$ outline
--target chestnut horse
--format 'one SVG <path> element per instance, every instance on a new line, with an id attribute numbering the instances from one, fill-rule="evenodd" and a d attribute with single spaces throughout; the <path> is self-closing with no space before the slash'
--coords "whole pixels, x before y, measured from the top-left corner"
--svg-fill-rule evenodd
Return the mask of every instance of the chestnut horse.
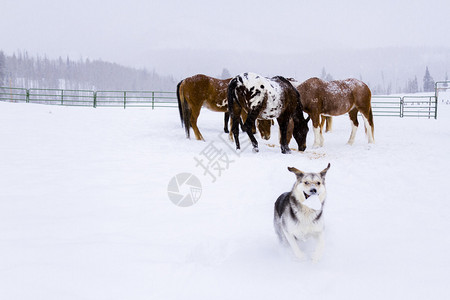
<path id="1" fill-rule="evenodd" d="M 282 153 L 291 153 L 287 141 L 287 130 L 290 118 L 292 118 L 294 123 L 294 137 L 297 142 L 299 151 L 304 151 L 306 147 L 306 138 L 308 130 L 307 119 L 304 118 L 300 95 L 293 85 L 284 77 L 278 76 L 269 79 L 253 73 L 244 73 L 233 78 L 230 82 L 228 88 L 228 100 L 230 116 L 232 119 L 232 131 L 236 145 L 236 149 L 240 149 L 239 136 L 238 121 L 243 109 L 248 115 L 242 128 L 247 133 L 252 143 L 254 152 L 258 152 L 258 143 L 253 134 L 251 129 L 256 119 L 267 120 L 277 119 L 280 129 L 280 143 Z"/>
<path id="2" fill-rule="evenodd" d="M 200 74 L 183 79 L 177 86 L 177 94 L 180 117 L 182 124 L 185 128 L 187 138 L 190 138 L 190 128 L 192 127 L 197 140 L 204 140 L 197 126 L 197 122 L 202 106 L 204 106 L 213 111 L 225 113 L 224 123 L 224 131 L 228 134 L 228 122 L 229 116 L 228 111 L 227 88 L 231 78 L 222 80 Z M 268 140 L 270 137 L 270 123 L 266 122 L 258 122 L 258 128 L 263 138 Z"/>
<path id="3" fill-rule="evenodd" d="M 371 105 L 371 92 L 367 85 L 361 81 L 353 78 L 342 80 L 326 81 L 313 77 L 298 85 L 295 84 L 300 94 L 304 110 L 312 118 L 314 133 L 314 148 L 323 146 L 324 141 L 320 124 L 320 116 L 336 116 L 348 113 L 352 123 L 352 129 L 348 144 L 352 145 L 355 137 L 358 124 L 357 115 L 359 111 L 362 115 L 364 121 L 366 134 L 369 143 L 374 143 L 374 127 L 372 110 Z"/>

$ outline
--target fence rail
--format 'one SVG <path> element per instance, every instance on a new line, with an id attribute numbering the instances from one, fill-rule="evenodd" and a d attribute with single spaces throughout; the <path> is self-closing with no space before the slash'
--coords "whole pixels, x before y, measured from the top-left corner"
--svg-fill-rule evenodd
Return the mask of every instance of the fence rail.
<path id="1" fill-rule="evenodd" d="M 177 100 L 175 92 L 150 91 L 105 91 L 77 90 L 22 88 L 0 87 L 0 101 L 19 102 L 74 106 L 109 107 L 150 107 L 153 109 L 156 107 L 177 107 Z M 374 95 L 372 98 L 372 107 L 374 116 L 418 117 L 431 118 L 437 118 L 437 96 L 380 96 Z"/>
<path id="2" fill-rule="evenodd" d="M 31 89 L 20 88 L 0 87 L 0 101 L 19 102 L 46 104 L 74 106 L 109 107 L 121 107 L 125 108 L 132 107 L 150 107 L 154 109 L 156 107 L 177 107 L 177 100 L 175 92 L 152 91 L 103 91 L 81 90 L 45 89 L 41 89 L 29 88 Z"/>

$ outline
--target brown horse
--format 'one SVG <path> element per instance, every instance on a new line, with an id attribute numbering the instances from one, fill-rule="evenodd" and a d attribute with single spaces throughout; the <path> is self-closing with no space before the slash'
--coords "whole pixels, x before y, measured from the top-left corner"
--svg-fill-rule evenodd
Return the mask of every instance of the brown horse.
<path id="1" fill-rule="evenodd" d="M 197 122 L 202 106 L 204 106 L 213 111 L 225 113 L 224 131 L 228 133 L 228 120 L 229 118 L 228 109 L 227 88 L 231 78 L 222 80 L 200 74 L 183 79 L 177 86 L 177 94 L 180 117 L 182 124 L 185 128 L 187 138 L 190 138 L 190 128 L 192 127 L 197 140 L 204 140 L 197 126 Z M 270 123 L 266 122 L 258 122 L 258 128 L 262 136 L 265 140 L 270 138 Z M 247 116 L 243 116 L 244 120 Z"/>
<path id="2" fill-rule="evenodd" d="M 361 81 L 353 78 L 342 80 L 326 81 L 313 77 L 298 85 L 294 84 L 301 95 L 301 100 L 305 112 L 309 114 L 313 123 L 314 131 L 314 148 L 323 146 L 324 141 L 320 124 L 320 116 L 336 116 L 344 114 L 348 112 L 352 123 L 352 129 L 348 144 L 353 144 L 357 128 L 359 124 L 357 118 L 358 111 L 362 114 L 369 143 L 374 143 L 374 127 L 372 110 L 371 105 L 371 92 L 367 85 Z"/>

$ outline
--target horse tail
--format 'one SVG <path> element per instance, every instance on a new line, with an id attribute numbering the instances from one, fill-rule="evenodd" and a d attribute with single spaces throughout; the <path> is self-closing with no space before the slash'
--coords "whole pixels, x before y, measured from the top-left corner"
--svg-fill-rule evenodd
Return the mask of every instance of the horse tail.
<path id="1" fill-rule="evenodd" d="M 232 112 L 234 103 L 237 99 L 236 94 L 236 90 L 238 82 L 236 78 L 235 78 L 231 80 L 228 86 L 227 96 L 228 100 L 228 109 L 230 113 L 231 117 L 233 115 Z"/>
<path id="2" fill-rule="evenodd" d="M 185 128 L 186 136 L 188 138 L 190 138 L 190 128 L 191 126 L 190 121 L 190 117 L 191 113 L 189 105 L 185 98 L 183 89 L 183 85 L 184 81 L 181 81 L 177 86 L 177 95 L 178 105 L 181 123 L 184 128 Z"/>
<path id="3" fill-rule="evenodd" d="M 237 100 L 236 89 L 238 84 L 238 80 L 235 76 L 230 82 L 228 86 L 227 94 L 228 106 L 228 111 L 230 115 L 232 122 L 232 126 L 230 132 L 235 133 L 235 130 L 238 130 L 239 123 L 241 123 L 241 127 L 242 125 L 240 115 L 235 117 L 234 108 L 235 103 L 236 101 L 238 105 L 239 104 Z M 239 122 L 238 120 L 237 118 L 239 118 Z"/>
<path id="4" fill-rule="evenodd" d="M 373 115 L 373 111 L 371 106 L 370 105 L 369 117 L 369 121 L 368 119 L 370 126 L 371 124 L 372 136 L 374 139 L 374 128 Z"/>
<path id="5" fill-rule="evenodd" d="M 183 115 L 183 111 L 182 107 L 181 98 L 180 94 L 181 94 L 180 90 L 183 80 L 177 84 L 177 86 L 176 91 L 178 103 L 178 105 L 180 117 L 182 127 L 184 126 Z"/>
<path id="6" fill-rule="evenodd" d="M 373 115 L 373 111 L 371 103 L 372 94 L 369 88 L 366 86 L 368 101 L 368 110 L 366 118 L 367 118 L 367 122 L 370 128 L 367 128 L 367 124 L 365 127 L 366 129 L 366 133 L 369 139 L 369 143 L 374 143 L 375 139 L 374 138 L 374 128 Z M 368 129 L 370 129 L 370 132 L 367 132 Z"/>

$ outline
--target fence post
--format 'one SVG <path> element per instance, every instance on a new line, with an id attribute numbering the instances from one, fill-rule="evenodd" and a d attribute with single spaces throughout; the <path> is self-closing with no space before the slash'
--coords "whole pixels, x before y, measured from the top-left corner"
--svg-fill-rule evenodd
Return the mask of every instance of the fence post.
<path id="1" fill-rule="evenodd" d="M 439 98 L 435 97 L 435 111 L 434 118 L 437 119 L 437 115 L 438 103 L 438 99 Z"/>
<path id="2" fill-rule="evenodd" d="M 93 94 L 93 108 L 96 108 L 97 106 L 97 91 L 94 91 Z"/>
<path id="3" fill-rule="evenodd" d="M 28 88 L 26 91 L 26 103 L 29 103 L 30 99 L 30 92 Z"/>
<path id="4" fill-rule="evenodd" d="M 124 110 L 126 107 L 126 91 L 124 91 Z"/>
<path id="5" fill-rule="evenodd" d="M 154 93 L 152 90 L 152 110 L 154 110 Z"/>
<path id="6" fill-rule="evenodd" d="M 401 97 L 400 100 L 400 115 L 401 119 L 403 117 L 404 109 L 404 97 Z"/>
<path id="7" fill-rule="evenodd" d="M 63 105 L 63 104 L 64 90 L 61 90 L 61 105 Z"/>
<path id="8" fill-rule="evenodd" d="M 431 117 L 431 111 L 432 99 L 431 101 L 432 96 L 429 97 L 428 110 L 429 108 L 428 115 L 428 119 L 432 118 Z"/>
<path id="9" fill-rule="evenodd" d="M 435 82 L 435 119 L 437 119 L 437 110 L 439 93 L 438 84 L 441 82 Z M 444 82 L 447 83 L 447 81 Z"/>

